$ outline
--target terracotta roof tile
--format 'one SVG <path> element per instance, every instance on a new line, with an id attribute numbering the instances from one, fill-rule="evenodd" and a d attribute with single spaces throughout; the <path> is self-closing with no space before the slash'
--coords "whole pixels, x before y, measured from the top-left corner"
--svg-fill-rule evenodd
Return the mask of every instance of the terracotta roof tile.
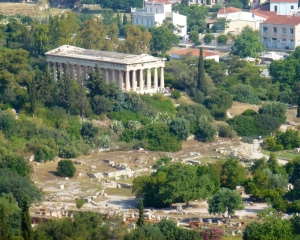
<path id="1" fill-rule="evenodd" d="M 199 51 L 201 50 L 197 49 L 184 49 L 182 50 L 178 50 L 172 51 L 169 53 L 174 54 L 182 55 L 191 54 L 193 56 L 198 57 L 199 55 Z M 210 56 L 214 56 L 218 55 L 218 54 L 211 52 L 207 51 L 203 51 L 203 56 L 206 57 Z"/>
<path id="2" fill-rule="evenodd" d="M 276 15 L 272 16 L 263 22 L 264 23 L 276 24 L 281 25 L 299 25 L 300 23 L 300 17 L 298 16 L 293 16 L 279 15 Z"/>
<path id="3" fill-rule="evenodd" d="M 225 8 L 218 9 L 220 10 L 216 13 L 219 14 L 224 14 L 224 10 L 225 10 L 225 14 L 233 13 L 237 12 L 241 12 L 241 9 L 233 7 L 226 7 L 228 8 L 223 9 Z"/>

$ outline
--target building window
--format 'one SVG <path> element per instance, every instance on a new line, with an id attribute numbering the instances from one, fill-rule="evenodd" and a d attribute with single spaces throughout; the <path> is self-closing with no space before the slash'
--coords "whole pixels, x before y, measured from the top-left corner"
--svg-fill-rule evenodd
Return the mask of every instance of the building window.
<path id="1" fill-rule="evenodd" d="M 158 8 L 156 8 L 156 14 L 158 14 Z"/>
<path id="2" fill-rule="evenodd" d="M 282 28 L 282 34 L 286 34 L 286 28 Z"/>
<path id="3" fill-rule="evenodd" d="M 274 11 L 278 12 L 277 11 L 277 6 L 274 6 Z"/>
<path id="4" fill-rule="evenodd" d="M 286 40 L 287 39 L 283 39 L 281 40 L 285 42 Z"/>
<path id="5" fill-rule="evenodd" d="M 290 34 L 294 34 L 294 29 L 291 28 L 290 30 Z"/>
<path id="6" fill-rule="evenodd" d="M 277 38 L 272 38 L 272 41 L 277 41 Z"/>
<path id="7" fill-rule="evenodd" d="M 267 42 L 267 38 L 263 38 L 263 41 L 266 42 Z"/>
<path id="8" fill-rule="evenodd" d="M 294 6 L 292 4 L 291 9 L 294 9 Z"/>
<path id="9" fill-rule="evenodd" d="M 275 27 L 273 27 L 273 32 L 276 33 L 277 33 L 277 28 Z"/>
<path id="10" fill-rule="evenodd" d="M 263 32 L 266 33 L 268 32 L 268 27 L 263 27 Z"/>

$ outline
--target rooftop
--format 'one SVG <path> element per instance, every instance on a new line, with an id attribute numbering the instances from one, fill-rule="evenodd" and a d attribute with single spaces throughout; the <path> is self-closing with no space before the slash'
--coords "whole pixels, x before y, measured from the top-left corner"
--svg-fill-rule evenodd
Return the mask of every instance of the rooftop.
<path id="1" fill-rule="evenodd" d="M 293 16 L 279 15 L 275 15 L 268 18 L 268 19 L 263 22 L 264 23 L 276 24 L 281 25 L 299 25 L 300 23 L 300 16 Z"/>
<path id="2" fill-rule="evenodd" d="M 218 9 L 220 10 L 216 13 L 219 14 L 228 14 L 237 12 L 241 12 L 242 10 L 238 8 L 232 7 L 226 7 L 228 8 L 223 9 L 225 8 Z"/>
<path id="3" fill-rule="evenodd" d="M 164 59 L 151 56 L 152 55 L 145 54 L 137 55 L 120 53 L 95 50 L 81 48 L 73 46 L 67 45 L 63 45 L 55 49 L 49 51 L 44 54 L 47 56 L 61 56 L 69 58 L 82 59 L 98 61 L 105 62 L 110 62 L 124 64 L 131 64 L 135 63 L 148 62 L 160 60 L 164 60 Z"/>
<path id="4" fill-rule="evenodd" d="M 173 4 L 172 3 L 167 1 L 161 0 L 149 0 L 147 1 L 146 0 L 146 4 L 148 2 L 151 2 L 156 3 L 154 2 L 160 3 L 164 3 L 165 5 L 169 4 Z"/>
<path id="5" fill-rule="evenodd" d="M 298 0 L 270 0 L 270 2 L 272 2 L 279 3 L 277 2 L 282 3 L 298 3 Z"/>
<path id="6" fill-rule="evenodd" d="M 182 49 L 184 50 L 179 50 L 171 51 L 170 54 L 174 54 L 183 55 L 189 54 L 196 57 L 199 57 L 199 54 L 200 50 L 198 49 Z M 218 55 L 218 54 L 208 51 L 203 51 L 203 56 L 206 57 L 210 56 L 214 56 Z"/>

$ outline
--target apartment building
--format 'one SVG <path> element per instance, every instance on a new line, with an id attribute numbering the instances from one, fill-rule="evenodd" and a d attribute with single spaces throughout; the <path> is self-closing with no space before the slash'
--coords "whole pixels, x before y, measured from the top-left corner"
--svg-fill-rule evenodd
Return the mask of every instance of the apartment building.
<path id="1" fill-rule="evenodd" d="M 275 16 L 272 16 L 262 23 L 260 25 L 261 41 L 266 48 L 271 49 L 293 50 L 300 45 L 300 17 L 298 16 L 273 15 Z"/>
<path id="2" fill-rule="evenodd" d="M 173 31 L 177 35 L 183 37 L 187 35 L 187 17 L 179 14 L 172 11 L 172 3 L 167 1 L 159 0 L 152 0 L 148 1 L 145 1 L 145 6 L 141 9 L 132 8 L 131 11 L 132 19 L 132 23 L 136 25 L 143 25 L 147 28 L 154 26 L 161 25 L 165 19 L 166 19 L 175 26 L 178 27 L 178 31 Z"/>

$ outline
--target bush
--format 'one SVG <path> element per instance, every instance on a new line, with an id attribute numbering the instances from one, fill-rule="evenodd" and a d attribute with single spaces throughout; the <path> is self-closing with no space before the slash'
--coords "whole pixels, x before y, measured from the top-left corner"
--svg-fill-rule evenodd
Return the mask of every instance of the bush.
<path id="1" fill-rule="evenodd" d="M 235 88 L 231 89 L 231 92 L 233 95 L 234 100 L 237 101 L 244 103 L 256 104 L 260 104 L 261 100 L 258 98 L 258 94 L 255 92 L 251 86 L 245 84 L 242 84 L 238 85 L 233 87 Z"/>
<path id="2" fill-rule="evenodd" d="M 212 227 L 207 229 L 202 232 L 201 231 L 201 235 L 204 240 L 221 240 L 224 235 L 224 233 L 222 228 Z"/>
<path id="3" fill-rule="evenodd" d="M 269 103 L 264 103 L 260 109 L 259 108 L 259 113 L 262 114 L 266 114 L 279 119 L 281 123 L 285 123 L 286 119 L 286 114 L 287 108 L 285 104 L 280 102 L 267 102 Z"/>
<path id="4" fill-rule="evenodd" d="M 65 177 L 73 177 L 75 175 L 76 169 L 72 161 L 70 160 L 62 160 L 58 162 L 57 172 L 60 176 Z"/>
<path id="5" fill-rule="evenodd" d="M 76 204 L 76 206 L 79 210 L 85 203 L 85 200 L 83 199 L 77 199 L 75 200 Z"/>
<path id="6" fill-rule="evenodd" d="M 226 138 L 233 138 L 237 136 L 237 134 L 233 129 L 232 127 L 224 123 L 219 123 L 221 124 L 217 124 L 218 133 L 219 137 Z"/>
<path id="7" fill-rule="evenodd" d="M 75 158 L 79 156 L 80 154 L 81 153 L 77 150 L 75 146 L 64 146 L 66 147 L 61 147 L 59 150 L 59 157 L 64 158 Z"/>
<path id="8" fill-rule="evenodd" d="M 44 146 L 39 148 L 35 151 L 34 156 L 34 160 L 38 162 L 40 162 L 44 161 L 44 162 L 48 161 L 53 160 L 56 155 L 55 151 L 52 149 L 46 146 Z"/>
<path id="9" fill-rule="evenodd" d="M 179 99 L 181 96 L 180 91 L 178 90 L 172 90 L 171 97 L 175 99 Z"/>

